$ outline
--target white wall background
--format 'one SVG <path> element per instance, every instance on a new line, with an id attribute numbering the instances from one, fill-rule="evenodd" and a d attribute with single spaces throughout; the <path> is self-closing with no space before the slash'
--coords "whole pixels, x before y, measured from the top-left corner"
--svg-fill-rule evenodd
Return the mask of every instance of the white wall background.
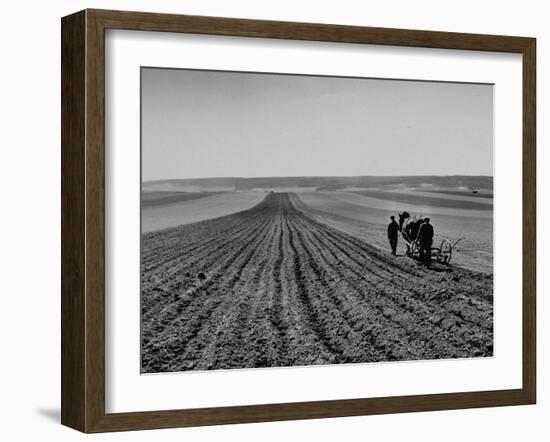
<path id="1" fill-rule="evenodd" d="M 0 188 L 3 203 L 0 215 L 0 268 L 2 301 L 0 311 L 0 437 L 4 440 L 83 440 L 85 436 L 59 425 L 60 385 L 60 17 L 86 7 L 360 25 L 533 36 L 538 38 L 538 200 L 539 228 L 550 213 L 550 201 L 544 192 L 550 185 L 550 154 L 543 147 L 549 143 L 550 131 L 545 123 L 550 119 L 550 87 L 544 78 L 550 78 L 550 11 L 542 1 L 478 1 L 466 0 L 450 2 L 393 0 L 389 2 L 280 0 L 268 2 L 245 0 L 130 1 L 110 0 L 53 0 L 46 2 L 21 0 L 4 3 L 2 7 L 0 89 Z M 550 289 L 550 278 L 542 272 L 550 263 L 550 236 L 546 230 L 538 228 L 539 397 L 537 406 L 516 407 L 275 423 L 110 434 L 93 436 L 94 440 L 215 440 L 330 440 L 355 439 L 424 441 L 507 440 L 547 440 L 550 429 L 547 418 L 550 414 L 550 386 L 547 376 L 550 364 L 549 338 L 550 320 L 544 313 L 550 305 L 545 295 Z"/>

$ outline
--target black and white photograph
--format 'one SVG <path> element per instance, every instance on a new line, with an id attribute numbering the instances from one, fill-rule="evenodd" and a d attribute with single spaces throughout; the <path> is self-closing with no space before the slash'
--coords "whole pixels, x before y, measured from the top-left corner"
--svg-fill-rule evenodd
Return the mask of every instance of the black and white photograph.
<path id="1" fill-rule="evenodd" d="M 249 369 L 493 357 L 493 84 L 411 80 L 141 67 L 141 374 L 232 369 Z"/>

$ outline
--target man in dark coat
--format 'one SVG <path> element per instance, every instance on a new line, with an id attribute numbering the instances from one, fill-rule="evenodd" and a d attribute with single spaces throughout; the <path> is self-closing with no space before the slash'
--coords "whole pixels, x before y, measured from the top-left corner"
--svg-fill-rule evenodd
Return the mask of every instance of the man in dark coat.
<path id="1" fill-rule="evenodd" d="M 429 218 L 425 218 L 419 229 L 417 239 L 419 243 L 420 249 L 420 258 L 428 267 L 431 263 L 431 250 L 433 242 L 434 230 Z"/>
<path id="2" fill-rule="evenodd" d="M 390 244 L 391 249 L 392 251 L 392 255 L 396 256 L 396 251 L 398 239 L 399 225 L 395 220 L 395 216 L 390 216 L 391 221 L 388 227 L 387 233 Z"/>

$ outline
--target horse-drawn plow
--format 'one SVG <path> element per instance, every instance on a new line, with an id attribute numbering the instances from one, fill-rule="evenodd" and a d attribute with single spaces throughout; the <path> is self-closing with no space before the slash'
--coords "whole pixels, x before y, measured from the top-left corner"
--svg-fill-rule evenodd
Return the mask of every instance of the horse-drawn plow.
<path id="1" fill-rule="evenodd" d="M 407 246 L 407 256 L 408 256 L 414 259 L 422 259 L 422 252 L 420 243 L 417 237 L 422 218 L 412 218 L 408 212 L 399 213 L 399 223 L 402 236 Z M 460 238 L 453 242 L 445 237 L 440 243 L 438 247 L 431 247 L 431 259 L 443 265 L 449 265 L 451 261 L 453 253 L 453 249 L 465 238 Z"/>
<path id="2" fill-rule="evenodd" d="M 460 238 L 454 242 L 453 242 L 445 238 L 440 243 L 439 247 L 431 247 L 431 258 L 440 264 L 449 265 L 453 254 L 453 250 L 458 243 L 465 238 Z M 416 240 L 409 241 L 403 233 L 403 238 L 407 246 L 407 255 L 412 258 L 417 259 L 421 259 L 421 250 L 419 242 Z"/>

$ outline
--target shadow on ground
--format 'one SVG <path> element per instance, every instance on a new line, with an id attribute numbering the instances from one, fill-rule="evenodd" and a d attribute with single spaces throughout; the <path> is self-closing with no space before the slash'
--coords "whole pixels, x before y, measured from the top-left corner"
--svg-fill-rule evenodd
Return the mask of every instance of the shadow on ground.
<path id="1" fill-rule="evenodd" d="M 56 408 L 40 408 L 35 410 L 35 412 L 39 415 L 52 422 L 59 423 L 60 423 L 60 409 Z"/>

